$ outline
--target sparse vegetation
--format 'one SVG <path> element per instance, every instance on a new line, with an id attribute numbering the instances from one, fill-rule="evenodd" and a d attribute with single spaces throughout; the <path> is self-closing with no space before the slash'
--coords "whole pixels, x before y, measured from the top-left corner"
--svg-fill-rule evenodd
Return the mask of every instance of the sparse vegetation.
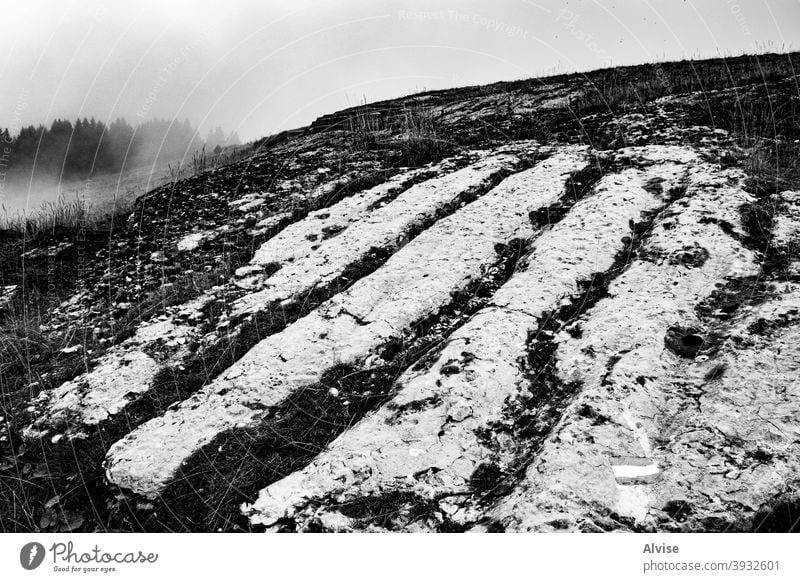
<path id="1" fill-rule="evenodd" d="M 348 118 L 348 130 L 352 137 L 352 146 L 356 151 L 379 152 L 389 157 L 395 165 L 417 167 L 436 160 L 453 151 L 455 145 L 446 139 L 444 131 L 431 110 L 420 106 L 405 107 L 398 112 L 387 114 L 364 105 Z"/>
<path id="2" fill-rule="evenodd" d="M 191 162 L 187 164 L 180 160 L 167 164 L 169 180 L 175 183 L 183 179 L 199 175 L 207 171 L 212 171 L 236 162 L 247 159 L 253 155 L 255 150 L 252 144 L 242 146 L 236 145 L 223 148 L 218 145 L 210 153 L 206 152 L 205 144 L 199 149 L 192 152 Z"/>
<path id="3" fill-rule="evenodd" d="M 709 104 L 714 100 L 714 92 L 730 92 L 739 96 L 752 88 L 787 79 L 796 74 L 794 54 L 767 54 L 711 59 L 696 61 L 692 60 L 598 70 L 586 73 L 582 91 L 572 100 L 571 107 L 580 116 L 604 111 L 619 114 L 642 109 L 646 104 L 665 96 L 687 95 L 696 93 L 699 98 Z M 747 107 L 741 107 L 737 113 L 741 114 Z"/>

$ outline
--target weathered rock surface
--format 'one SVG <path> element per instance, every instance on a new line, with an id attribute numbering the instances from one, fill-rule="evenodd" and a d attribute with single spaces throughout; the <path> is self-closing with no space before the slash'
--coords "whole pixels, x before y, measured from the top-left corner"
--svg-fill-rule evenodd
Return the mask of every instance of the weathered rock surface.
<path id="1" fill-rule="evenodd" d="M 651 259 L 632 265 L 609 289 L 610 296 L 585 315 L 580 338 L 562 337 L 557 354 L 560 379 L 581 384 L 579 393 L 564 412 L 562 421 L 543 444 L 519 485 L 487 514 L 510 530 L 699 529 L 741 528 L 761 505 L 786 492 L 798 475 L 792 453 L 796 431 L 797 353 L 789 343 L 798 331 L 791 316 L 779 333 L 759 338 L 746 330 L 764 309 L 773 316 L 798 312 L 794 287 L 775 283 L 779 302 L 754 309 L 745 305 L 724 330 L 694 311 L 703 300 L 732 280 L 758 274 L 756 256 L 739 242 L 742 230 L 738 207 L 752 202 L 752 197 L 737 187 L 737 176 L 727 172 L 713 174 L 702 168 L 681 204 L 669 218 L 656 225 L 648 242 Z M 704 249 L 703 260 L 685 261 L 687 240 Z M 682 344 L 668 343 L 671 328 L 681 330 Z M 718 224 L 732 225 L 727 233 Z"/>
<path id="2" fill-rule="evenodd" d="M 333 442 L 328 450 L 309 466 L 264 490 L 254 504 L 244 507 L 253 522 L 271 526 L 282 519 L 331 521 L 323 512 L 332 512 L 349 498 L 406 491 L 427 497 L 462 497 L 471 493 L 471 478 L 482 463 L 512 464 L 516 445 L 508 434 L 490 443 L 481 437 L 480 430 L 501 420 L 505 400 L 516 396 L 527 381 L 523 363 L 530 333 L 534 333 L 543 318 L 578 292 L 578 283 L 611 268 L 617 254 L 625 249 L 624 237 L 631 235 L 630 222 L 638 222 L 667 203 L 667 190 L 679 187 L 697 157 L 692 152 L 675 148 L 654 148 L 642 151 L 632 150 L 626 153 L 659 160 L 657 164 L 641 169 L 630 169 L 601 179 L 590 197 L 576 204 L 568 215 L 536 240 L 526 263 L 496 294 L 491 303 L 452 336 L 431 368 L 423 374 L 412 369 L 399 379 L 400 392 L 390 403 Z M 457 501 L 453 504 L 461 522 L 469 519 L 470 508 Z M 661 193 L 649 192 L 642 187 L 658 182 Z M 345 518 L 338 521 L 346 528 L 349 521 Z"/>
<path id="3" fill-rule="evenodd" d="M 401 174 L 390 181 L 314 213 L 284 230 L 259 248 L 244 272 L 262 271 L 268 263 L 278 269 L 271 279 L 251 277 L 245 286 L 250 290 L 239 299 L 235 315 L 259 313 L 275 303 L 300 300 L 311 290 L 328 284 L 375 249 L 389 251 L 404 243 L 413 230 L 433 218 L 445 208 L 456 206 L 470 193 L 480 193 L 520 161 L 512 155 L 498 153 L 450 174 L 445 171 L 456 163 L 452 161 L 423 170 Z M 43 395 L 38 404 L 45 410 L 28 434 L 32 436 L 69 423 L 72 432 L 80 432 L 83 425 L 93 425 L 121 411 L 128 403 L 149 390 L 158 371 L 168 364 L 180 364 L 189 354 L 185 344 L 202 339 L 203 306 L 225 292 L 217 287 L 187 304 L 175 306 L 172 317 L 142 324 L 131 338 L 105 355 L 95 369 Z M 333 220 L 323 220 L 323 228 L 336 224 L 343 233 L 331 240 L 321 240 L 309 245 L 308 235 L 319 230 L 320 217 L 328 214 Z M 403 192 L 375 211 L 367 213 L 367 209 L 392 193 Z M 444 175 L 412 185 L 419 176 L 431 172 Z M 226 342 L 226 336 L 211 339 L 215 343 Z M 134 370 L 128 365 L 132 360 L 140 363 Z M 181 240 L 185 247 L 196 238 Z M 333 189 L 330 185 L 321 187 L 325 192 Z M 524 144 L 517 151 L 525 151 Z"/>
<path id="4" fill-rule="evenodd" d="M 145 495 L 154 496 L 169 482 L 182 462 L 223 430 L 257 422 L 265 409 L 282 401 L 301 385 L 314 383 L 334 365 L 361 362 L 392 340 L 401 338 L 404 330 L 447 304 L 453 295 L 478 278 L 498 260 L 497 245 L 534 234 L 527 213 L 557 201 L 568 175 L 586 163 L 580 149 L 568 148 L 531 168 L 510 176 L 485 195 L 438 222 L 398 251 L 383 267 L 278 334 L 265 339 L 215 381 L 164 416 L 145 423 L 109 449 L 107 474 L 111 481 Z M 436 198 L 427 193 L 427 204 L 436 204 Z M 404 216 L 401 210 L 393 216 L 402 223 Z M 450 201 L 457 196 L 454 191 L 446 196 Z M 470 185 L 459 180 L 462 191 Z M 434 191 L 444 197 L 445 187 Z M 355 241 L 362 241 L 366 233 L 360 233 Z M 357 231 L 351 228 L 342 237 Z"/>

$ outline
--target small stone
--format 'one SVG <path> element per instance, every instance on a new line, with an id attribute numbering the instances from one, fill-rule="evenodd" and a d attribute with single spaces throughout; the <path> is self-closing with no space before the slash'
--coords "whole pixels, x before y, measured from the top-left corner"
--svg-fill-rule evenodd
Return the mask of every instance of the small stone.
<path id="1" fill-rule="evenodd" d="M 456 422 L 460 422 L 472 415 L 472 408 L 468 405 L 464 403 L 458 403 L 450 408 L 448 412 L 448 417 L 452 420 Z"/>

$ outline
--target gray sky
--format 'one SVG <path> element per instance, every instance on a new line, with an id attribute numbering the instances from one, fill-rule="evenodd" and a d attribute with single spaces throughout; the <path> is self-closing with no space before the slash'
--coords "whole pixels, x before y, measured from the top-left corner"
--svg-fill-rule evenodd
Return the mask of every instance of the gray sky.
<path id="1" fill-rule="evenodd" d="M 640 62 L 800 48 L 800 0 L 570 0 L 483 0 L 335 0 L 142 0 L 122 2 L 91 0 L 0 0 L 5 50 L 0 55 L 0 127 L 48 123 L 57 117 L 93 116 L 106 121 L 122 115 L 132 123 L 153 117 L 189 119 L 203 132 L 218 124 L 247 140 L 311 122 L 315 117 L 351 105 L 419 91 Z"/>

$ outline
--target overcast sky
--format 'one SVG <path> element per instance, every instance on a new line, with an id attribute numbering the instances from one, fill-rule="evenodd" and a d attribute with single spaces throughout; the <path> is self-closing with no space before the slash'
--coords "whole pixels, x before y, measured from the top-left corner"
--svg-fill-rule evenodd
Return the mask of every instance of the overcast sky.
<path id="1" fill-rule="evenodd" d="M 399 1 L 379 0 L 141 0 L 122 2 L 83 0 L 0 0 L 4 39 L 0 62 L 0 127 L 49 123 L 55 118 L 95 117 L 106 121 L 122 115 L 132 123 L 153 117 L 189 119 L 203 131 L 218 124 L 247 140 L 311 122 L 316 116 L 356 104 L 420 91 L 614 65 L 800 48 L 800 0 L 610 0 L 606 1 L 520 0 Z"/>

